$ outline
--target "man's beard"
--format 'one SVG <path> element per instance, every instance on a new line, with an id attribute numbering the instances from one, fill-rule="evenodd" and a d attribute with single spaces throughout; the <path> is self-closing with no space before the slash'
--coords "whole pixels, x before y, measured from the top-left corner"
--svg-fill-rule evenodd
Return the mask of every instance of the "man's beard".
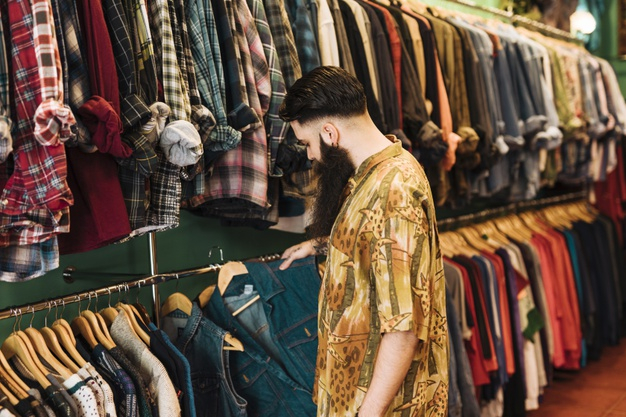
<path id="1" fill-rule="evenodd" d="M 344 200 L 344 189 L 350 178 L 354 173 L 355 168 L 346 150 L 336 147 L 329 146 L 322 140 L 320 135 L 320 146 L 321 160 L 317 162 L 314 168 L 314 172 L 317 179 L 317 188 L 314 194 L 314 202 L 312 208 L 312 220 L 307 230 L 308 235 L 313 239 L 319 239 L 329 236 L 333 225 L 338 215 Z"/>

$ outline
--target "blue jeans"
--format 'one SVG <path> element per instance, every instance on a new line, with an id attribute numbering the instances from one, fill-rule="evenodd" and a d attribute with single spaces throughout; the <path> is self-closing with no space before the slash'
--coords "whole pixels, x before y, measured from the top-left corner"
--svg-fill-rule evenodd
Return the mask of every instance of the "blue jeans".
<path id="1" fill-rule="evenodd" d="M 196 413 L 197 417 L 246 417 L 247 402 L 236 392 L 232 382 L 229 366 L 229 351 L 223 349 L 226 331 L 220 328 L 208 319 L 202 316 L 202 312 L 198 305 L 194 302 L 191 316 L 187 316 L 184 312 L 177 310 L 163 318 L 163 328 L 187 359 L 191 369 L 191 383 L 193 391 Z"/>
<path id="2" fill-rule="evenodd" d="M 222 297 L 216 290 L 204 309 L 205 315 L 221 327 L 229 331 L 242 342 L 245 348 L 244 352 L 231 352 L 230 361 L 235 389 L 248 401 L 248 413 L 252 416 L 315 416 L 316 407 L 312 400 L 312 392 L 317 352 L 317 304 L 320 282 L 315 259 L 311 257 L 296 261 L 285 272 L 278 269 L 282 261 L 267 263 L 246 263 L 249 274 L 234 276 Z M 261 298 L 234 318 L 231 313 L 257 295 Z"/>

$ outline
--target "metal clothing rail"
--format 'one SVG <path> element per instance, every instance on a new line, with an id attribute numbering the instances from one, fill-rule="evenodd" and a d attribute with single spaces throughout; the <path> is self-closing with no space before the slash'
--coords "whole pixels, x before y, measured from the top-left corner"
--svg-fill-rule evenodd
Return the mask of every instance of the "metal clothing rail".
<path id="1" fill-rule="evenodd" d="M 68 304 L 75 303 L 116 293 L 127 291 L 133 288 L 142 288 L 146 286 L 155 286 L 162 283 L 177 279 L 200 275 L 209 273 L 218 272 L 224 264 L 218 263 L 192 269 L 183 270 L 160 274 L 153 274 L 131 281 L 78 293 L 69 294 L 58 298 L 45 300 L 29 304 L 18 306 L 14 306 L 0 311 L 0 320 L 18 316 L 22 314 L 32 313 L 49 309 L 55 306 L 64 306 Z M 280 254 L 272 254 L 258 257 L 253 259 L 268 262 L 280 259 Z M 156 305 L 153 307 L 161 307 Z"/>
<path id="2" fill-rule="evenodd" d="M 443 219 L 437 222 L 438 227 L 443 231 L 445 229 L 450 230 L 452 226 L 459 226 L 472 223 L 478 223 L 485 220 L 510 214 L 523 212 L 528 210 L 541 208 L 557 204 L 561 204 L 586 199 L 588 195 L 587 191 L 582 191 L 574 192 L 552 197 L 548 197 L 539 199 L 514 203 L 494 208 L 485 209 L 478 212 L 460 216 Z"/>
<path id="3" fill-rule="evenodd" d="M 582 41 L 575 36 L 568 32 L 545 24 L 535 20 L 514 13 L 510 11 L 503 10 L 493 7 L 481 5 L 469 0 L 444 0 L 448 2 L 458 4 L 495 15 L 508 20 L 512 23 L 520 23 L 528 27 L 533 27 L 544 34 L 580 44 Z"/>

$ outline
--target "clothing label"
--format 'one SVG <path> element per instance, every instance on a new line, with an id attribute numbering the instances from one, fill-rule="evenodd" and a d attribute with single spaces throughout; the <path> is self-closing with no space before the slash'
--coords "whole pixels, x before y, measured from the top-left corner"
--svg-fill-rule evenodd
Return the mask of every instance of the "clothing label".
<path id="1" fill-rule="evenodd" d="M 244 295 L 248 295 L 252 293 L 254 289 L 253 285 L 250 284 L 246 284 L 244 287 Z"/>

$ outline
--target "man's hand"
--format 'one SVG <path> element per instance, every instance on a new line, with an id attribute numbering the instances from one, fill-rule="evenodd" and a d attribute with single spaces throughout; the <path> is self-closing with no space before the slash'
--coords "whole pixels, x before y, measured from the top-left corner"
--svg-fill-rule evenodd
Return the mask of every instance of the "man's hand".
<path id="1" fill-rule="evenodd" d="M 285 270 L 290 266 L 292 262 L 298 259 L 302 259 L 314 255 L 327 255 L 328 238 L 324 238 L 322 239 L 312 239 L 291 247 L 284 252 L 280 258 L 285 260 L 279 267 L 280 270 Z"/>

